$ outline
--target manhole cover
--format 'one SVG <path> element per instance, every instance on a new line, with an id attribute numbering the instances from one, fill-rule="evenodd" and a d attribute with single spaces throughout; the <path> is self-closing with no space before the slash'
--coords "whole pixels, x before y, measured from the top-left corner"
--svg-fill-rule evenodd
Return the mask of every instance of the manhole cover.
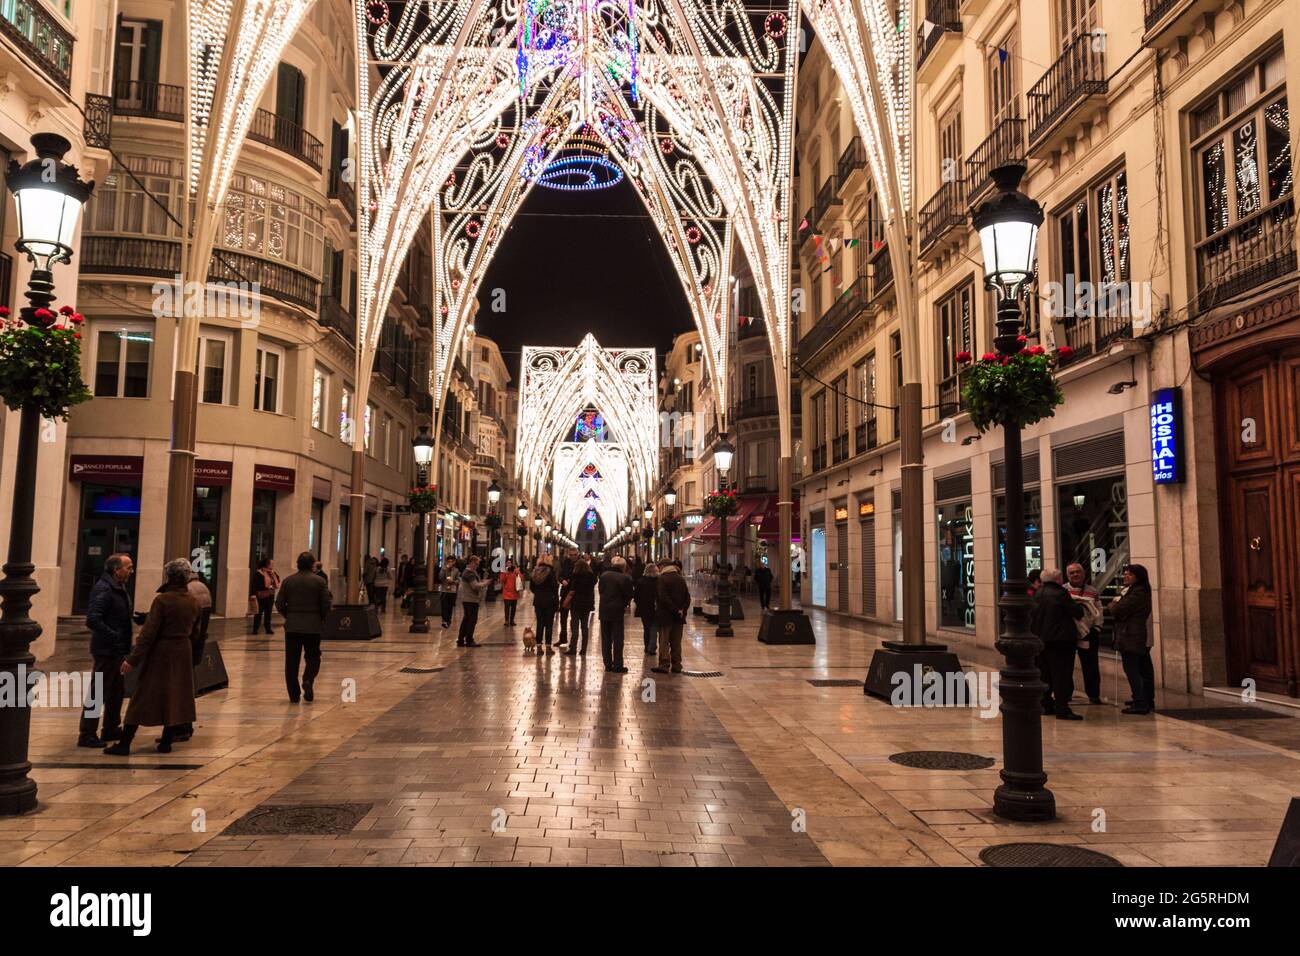
<path id="1" fill-rule="evenodd" d="M 706 678 L 716 678 L 724 676 L 723 672 L 713 671 L 693 671 L 683 670 L 680 675 L 685 677 Z"/>
<path id="2" fill-rule="evenodd" d="M 1165 709 L 1156 710 L 1159 715 L 1187 721 L 1197 722 L 1221 720 L 1291 719 L 1289 715 L 1261 708 L 1247 707 L 1211 707 L 1209 708 Z"/>
<path id="3" fill-rule="evenodd" d="M 442 667 L 425 668 L 415 667 L 408 667 L 400 668 L 400 673 L 413 674 L 427 674 L 440 672 L 446 668 Z"/>
<path id="4" fill-rule="evenodd" d="M 980 755 L 961 752 L 933 751 L 917 751 L 893 754 L 889 756 L 889 761 L 911 768 L 933 770 L 973 770 L 989 768 L 995 764 L 995 759 Z"/>
<path id="5" fill-rule="evenodd" d="M 987 866 L 1002 868 L 1031 867 L 1123 867 L 1122 863 L 1108 855 L 1076 846 L 1029 843 L 1013 843 L 988 847 L 980 852 L 980 858 Z"/>
<path id="6" fill-rule="evenodd" d="M 373 804 L 343 804 L 307 806 L 266 806 L 249 812 L 225 829 L 224 835 L 283 835 L 296 834 L 319 835 L 342 835 L 350 832 L 371 808 Z"/>
<path id="7" fill-rule="evenodd" d="M 822 688 L 831 687 L 847 687 L 862 688 L 864 685 L 864 681 L 851 679 L 808 679 L 807 682 L 813 686 Z"/>

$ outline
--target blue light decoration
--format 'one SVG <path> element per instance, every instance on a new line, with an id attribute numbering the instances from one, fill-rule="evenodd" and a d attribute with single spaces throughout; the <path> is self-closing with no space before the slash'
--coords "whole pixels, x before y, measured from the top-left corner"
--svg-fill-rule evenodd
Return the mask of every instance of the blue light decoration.
<path id="1" fill-rule="evenodd" d="M 1167 484 L 1182 483 L 1185 479 L 1182 433 L 1182 409 L 1181 390 L 1177 388 L 1163 388 L 1151 392 L 1149 408 L 1153 480 L 1155 484 Z"/>
<path id="2" fill-rule="evenodd" d="M 562 191 L 585 191 L 609 188 L 621 182 L 624 176 L 623 170 L 609 159 L 609 152 L 598 135 L 590 127 L 584 126 L 562 147 L 534 179 L 538 185 Z"/>
<path id="3" fill-rule="evenodd" d="M 576 422 L 574 434 L 574 441 L 600 441 L 604 439 L 605 425 L 603 417 L 598 411 L 588 410 L 579 414 Z M 589 465 L 586 467 L 598 477 L 600 476 L 593 465 Z"/>
<path id="4" fill-rule="evenodd" d="M 585 518 L 585 524 L 586 530 L 590 532 L 595 530 L 598 518 L 597 512 L 593 509 L 589 509 L 586 513 Z"/>

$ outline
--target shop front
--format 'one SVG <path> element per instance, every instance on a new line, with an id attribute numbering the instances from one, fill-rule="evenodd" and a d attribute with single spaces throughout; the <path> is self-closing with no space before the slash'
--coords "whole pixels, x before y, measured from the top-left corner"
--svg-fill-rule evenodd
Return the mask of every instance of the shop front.
<path id="1" fill-rule="evenodd" d="M 294 469 L 260 464 L 254 464 L 252 522 L 250 537 L 250 569 L 256 568 L 261 558 L 275 558 L 275 536 L 277 509 L 280 494 L 293 494 L 296 484 L 296 474 Z M 309 525 L 309 538 L 314 535 L 313 525 Z M 316 520 L 314 501 L 312 521 Z"/>
<path id="2" fill-rule="evenodd" d="M 942 629 L 955 629 L 973 632 L 976 626 L 976 596 L 974 574 L 975 535 L 970 471 L 935 479 L 935 501 L 937 525 L 937 576 L 938 626 Z"/>
<path id="3" fill-rule="evenodd" d="M 332 498 L 332 482 L 318 476 L 312 476 L 311 499 L 308 532 L 307 550 L 314 554 L 324 567 L 329 566 L 325 551 L 325 547 L 328 536 L 326 529 L 326 509 Z"/>
<path id="4" fill-rule="evenodd" d="M 224 514 L 228 506 L 228 491 L 232 482 L 232 462 L 196 459 L 194 467 L 194 498 L 192 510 L 191 549 L 189 557 L 193 568 L 215 597 L 220 593 L 220 569 L 223 556 L 223 540 Z"/>
<path id="5" fill-rule="evenodd" d="M 105 562 L 111 554 L 124 553 L 138 561 L 139 532 L 142 498 L 143 456 L 71 455 L 68 478 L 80 489 L 79 520 L 72 613 L 84 614 L 95 582 L 103 572 Z M 136 577 L 132 576 L 127 587 L 134 592 Z"/>

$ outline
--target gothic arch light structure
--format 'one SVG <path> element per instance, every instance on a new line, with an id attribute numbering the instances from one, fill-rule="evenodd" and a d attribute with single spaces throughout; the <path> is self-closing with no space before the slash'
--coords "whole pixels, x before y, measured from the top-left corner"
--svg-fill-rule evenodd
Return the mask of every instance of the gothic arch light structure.
<path id="1" fill-rule="evenodd" d="M 629 500 L 628 452 L 622 445 L 614 442 L 585 441 L 563 443 L 556 447 L 552 475 L 552 507 L 557 525 L 575 537 L 588 510 L 594 508 L 609 535 L 629 519 L 634 507 Z"/>

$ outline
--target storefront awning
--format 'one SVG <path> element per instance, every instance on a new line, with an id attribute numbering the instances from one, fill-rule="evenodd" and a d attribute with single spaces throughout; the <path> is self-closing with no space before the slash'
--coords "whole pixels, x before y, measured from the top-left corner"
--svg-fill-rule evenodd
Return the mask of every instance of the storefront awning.
<path id="1" fill-rule="evenodd" d="M 763 540 L 771 542 L 778 541 L 780 536 L 779 505 L 779 496 L 773 495 L 768 497 L 766 505 L 761 514 L 753 516 L 754 523 L 759 525 L 758 532 L 758 537 Z M 792 540 L 800 541 L 800 503 L 796 495 L 791 508 L 791 522 Z"/>
<path id="2" fill-rule="evenodd" d="M 727 517 L 728 538 L 739 537 L 745 524 L 749 523 L 753 514 L 761 512 L 767 501 L 768 496 L 760 496 L 739 497 L 737 514 Z M 717 542 L 721 532 L 721 520 L 713 516 L 697 528 L 687 540 Z"/>

